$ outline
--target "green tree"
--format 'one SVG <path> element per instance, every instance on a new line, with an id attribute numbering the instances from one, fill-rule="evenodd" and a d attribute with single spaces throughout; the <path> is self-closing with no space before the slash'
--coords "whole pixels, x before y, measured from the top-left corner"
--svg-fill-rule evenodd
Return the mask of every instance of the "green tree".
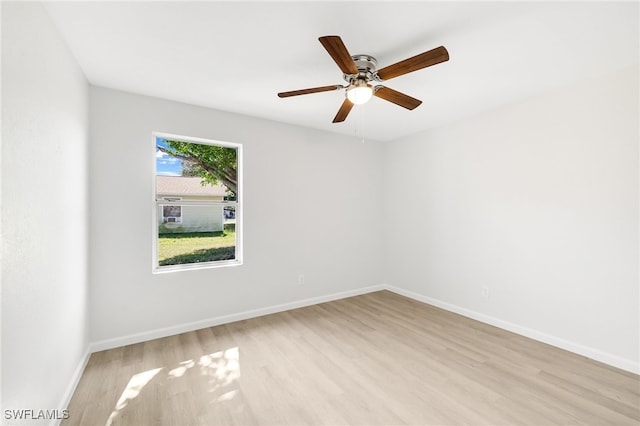
<path id="1" fill-rule="evenodd" d="M 173 140 L 166 140 L 167 148 L 157 145 L 157 149 L 167 154 L 180 159 L 183 161 L 183 175 L 188 176 L 199 176 L 202 180 L 202 185 L 216 185 L 220 183 L 226 187 L 230 193 L 237 196 L 237 156 L 236 149 L 233 148 L 193 143 Z"/>

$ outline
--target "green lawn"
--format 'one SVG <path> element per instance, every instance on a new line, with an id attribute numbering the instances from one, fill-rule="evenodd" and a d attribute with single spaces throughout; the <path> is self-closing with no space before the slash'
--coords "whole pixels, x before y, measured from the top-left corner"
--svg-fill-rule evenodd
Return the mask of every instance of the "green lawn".
<path id="1" fill-rule="evenodd" d="M 160 234 L 158 240 L 158 255 L 159 265 L 163 266 L 190 263 L 196 263 L 223 260 L 235 259 L 235 247 L 236 239 L 235 230 L 229 228 L 222 232 L 196 233 L 172 234 Z"/>

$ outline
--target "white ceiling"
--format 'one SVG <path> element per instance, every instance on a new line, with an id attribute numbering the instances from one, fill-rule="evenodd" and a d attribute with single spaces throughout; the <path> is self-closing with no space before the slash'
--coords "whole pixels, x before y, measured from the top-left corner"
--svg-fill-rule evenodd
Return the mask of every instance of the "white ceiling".
<path id="1" fill-rule="evenodd" d="M 387 141 L 474 115 L 549 89 L 638 64 L 639 50 L 639 3 L 581 2 L 556 3 L 522 2 L 133 2 L 46 2 L 46 6 L 91 84 L 345 134 Z M 362 107 L 355 107 L 344 123 L 331 124 L 344 96 L 342 90 L 281 99 L 276 96 L 276 92 L 343 83 L 341 72 L 317 39 L 324 35 L 340 35 L 351 54 L 368 54 L 376 57 L 380 68 L 441 45 L 449 49 L 450 61 L 390 80 L 384 84 L 424 101 L 414 112 L 376 98 Z"/>

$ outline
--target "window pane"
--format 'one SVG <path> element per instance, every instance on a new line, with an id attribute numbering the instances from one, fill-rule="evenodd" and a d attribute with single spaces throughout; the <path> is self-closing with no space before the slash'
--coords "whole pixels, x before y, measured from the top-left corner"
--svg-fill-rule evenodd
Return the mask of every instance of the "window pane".
<path id="1" fill-rule="evenodd" d="M 238 176 L 241 145 L 224 142 L 209 141 L 202 139 L 191 142 L 189 138 L 162 136 L 156 134 L 155 139 L 156 174 L 155 178 L 156 222 L 154 271 L 162 267 L 218 262 L 233 263 L 228 261 L 241 262 L 240 238 L 236 236 L 236 226 L 240 235 L 240 223 L 236 224 L 239 197 Z M 166 268 L 173 271 L 180 268 Z"/>
<path id="2" fill-rule="evenodd" d="M 187 142 L 156 137 L 156 200 L 175 198 L 182 199 L 193 199 L 202 198 L 210 200 L 238 200 L 238 178 L 237 149 L 232 147 Z"/>
<path id="3" fill-rule="evenodd" d="M 158 244 L 157 249 L 159 266 L 177 265 L 219 261 L 235 259 L 236 236 L 235 229 L 235 220 L 226 217 L 229 206 L 218 205 L 190 205 L 174 206 L 160 205 L 158 209 L 177 208 L 181 210 L 181 221 L 163 221 L 158 224 Z"/>

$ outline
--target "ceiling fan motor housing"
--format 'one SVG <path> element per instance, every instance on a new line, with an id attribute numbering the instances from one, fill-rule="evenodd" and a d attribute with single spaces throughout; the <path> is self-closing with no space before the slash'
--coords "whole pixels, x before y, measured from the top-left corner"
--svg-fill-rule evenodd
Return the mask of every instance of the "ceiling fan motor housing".
<path id="1" fill-rule="evenodd" d="M 353 55 L 352 58 L 359 72 L 358 74 L 342 74 L 345 81 L 351 84 L 358 80 L 363 80 L 366 82 L 370 82 L 374 80 L 381 81 L 377 75 L 377 60 L 371 55 L 360 54 L 356 55 Z"/>

